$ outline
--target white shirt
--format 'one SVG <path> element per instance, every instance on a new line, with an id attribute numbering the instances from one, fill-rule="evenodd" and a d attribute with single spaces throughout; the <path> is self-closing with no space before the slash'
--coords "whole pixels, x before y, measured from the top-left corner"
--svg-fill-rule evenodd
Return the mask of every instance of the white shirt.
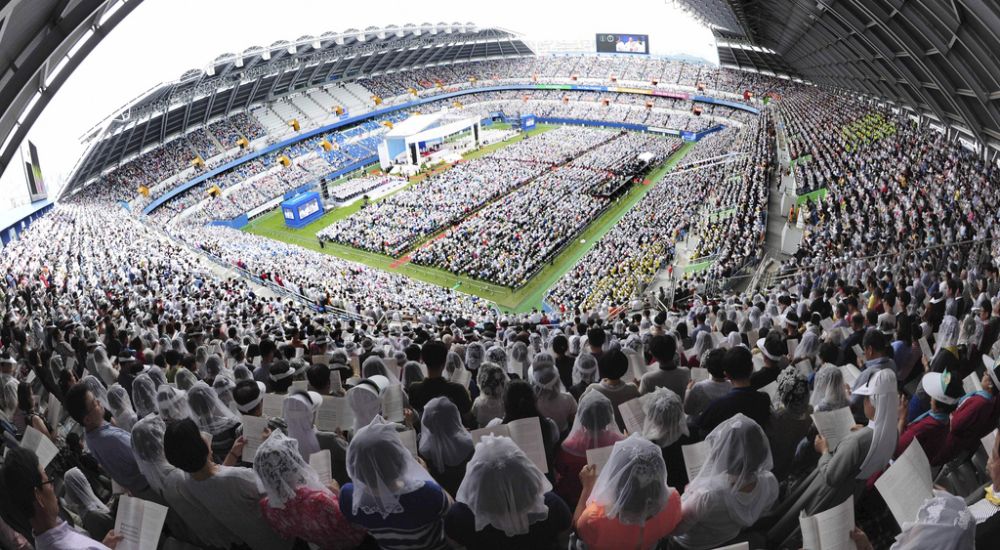
<path id="1" fill-rule="evenodd" d="M 61 521 L 58 525 L 39 535 L 35 535 L 35 550 L 110 550 L 108 547 L 74 530 L 65 521 Z"/>

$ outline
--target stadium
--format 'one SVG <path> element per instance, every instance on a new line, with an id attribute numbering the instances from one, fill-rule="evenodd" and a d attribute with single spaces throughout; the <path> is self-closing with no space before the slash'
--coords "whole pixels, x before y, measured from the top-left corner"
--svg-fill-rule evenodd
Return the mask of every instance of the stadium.
<path id="1" fill-rule="evenodd" d="M 388 12 L 477 22 L 379 24 L 252 44 L 280 29 L 315 29 L 321 9 L 291 7 L 267 30 L 264 0 L 245 10 L 219 2 L 230 22 L 159 0 L 16 0 L 0 5 L 1 188 L 9 205 L 0 206 L 0 428 L 0 548 L 253 548 L 893 549 L 992 548 L 1000 525 L 1000 246 L 994 235 L 1000 221 L 1000 6 L 988 0 L 673 0 L 642 14 L 576 13 L 561 25 L 517 3 L 497 14 L 444 3 Z M 112 75 L 94 67 L 112 53 L 173 47 L 178 55 L 147 51 L 141 68 L 116 59 Z M 329 21 L 384 21 L 386 16 L 358 6 Z M 182 42 L 202 40 L 228 48 L 190 59 Z M 156 61 L 196 65 L 169 75 Z M 605 32 L 620 20 L 646 33 Z"/>

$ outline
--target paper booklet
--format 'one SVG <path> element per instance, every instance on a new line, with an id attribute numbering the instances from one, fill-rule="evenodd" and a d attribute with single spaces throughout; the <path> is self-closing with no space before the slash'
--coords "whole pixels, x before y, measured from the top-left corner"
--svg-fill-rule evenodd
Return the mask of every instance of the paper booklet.
<path id="1" fill-rule="evenodd" d="M 291 389 L 293 391 L 308 391 L 308 380 L 298 380 L 292 382 Z"/>
<path id="2" fill-rule="evenodd" d="M 541 419 L 537 417 L 530 417 L 503 424 L 471 431 L 474 443 L 478 443 L 486 435 L 499 435 L 511 438 L 525 454 L 539 469 L 543 473 L 548 473 L 547 463 L 541 428 Z"/>
<path id="3" fill-rule="evenodd" d="M 344 391 L 342 379 L 341 374 L 339 370 L 332 370 L 330 373 L 330 392 L 338 394 Z"/>
<path id="4" fill-rule="evenodd" d="M 981 380 L 977 376 L 975 372 L 963 379 L 963 391 L 967 394 L 982 390 Z"/>
<path id="5" fill-rule="evenodd" d="M 903 453 L 879 478 L 875 483 L 876 488 L 882 496 L 899 525 L 916 520 L 920 508 L 926 500 L 933 497 L 931 471 L 928 459 L 918 441 L 914 439 Z"/>
<path id="6" fill-rule="evenodd" d="M 609 446 L 586 450 L 587 465 L 595 465 L 598 476 L 609 459 L 615 445 L 609 445 Z"/>
<path id="7" fill-rule="evenodd" d="M 991 432 L 982 438 L 981 437 L 981 442 L 988 456 L 992 456 L 993 450 L 995 448 L 998 431 L 996 429 Z"/>
<path id="8" fill-rule="evenodd" d="M 321 482 L 325 485 L 329 483 L 332 479 L 332 468 L 331 455 L 329 449 L 325 449 L 309 455 L 309 464 L 317 473 Z"/>
<path id="9" fill-rule="evenodd" d="M 701 381 L 710 379 L 711 376 L 707 369 L 703 367 L 694 367 L 690 369 L 691 379 L 696 383 Z"/>
<path id="10" fill-rule="evenodd" d="M 921 337 L 919 340 L 919 346 L 924 357 L 925 357 L 930 361 L 933 357 L 933 353 L 925 337 Z"/>
<path id="11" fill-rule="evenodd" d="M 852 350 L 856 357 L 863 360 L 865 357 L 864 352 L 861 346 L 857 344 L 852 345 Z"/>
<path id="12" fill-rule="evenodd" d="M 411 429 L 401 431 L 397 431 L 397 434 L 404 447 L 410 452 L 413 457 L 417 457 L 418 453 L 417 439 L 415 430 Z"/>
<path id="13" fill-rule="evenodd" d="M 31 426 L 26 426 L 25 431 L 20 444 L 21 448 L 29 450 L 35 453 L 42 469 L 46 468 L 53 458 L 58 455 L 58 449 L 54 443 L 46 436 Z"/>
<path id="14" fill-rule="evenodd" d="M 811 416 L 819 434 L 827 440 L 828 448 L 832 453 L 842 440 L 848 436 L 855 424 L 854 418 L 849 407 L 843 407 L 830 411 L 813 413 Z"/>
<path id="15" fill-rule="evenodd" d="M 310 357 L 310 363 L 313 365 L 329 365 L 330 360 L 330 356 L 329 356 L 324 353 L 322 354 L 315 354 Z"/>
<path id="16" fill-rule="evenodd" d="M 640 398 L 635 398 L 631 400 L 621 404 L 618 407 L 627 431 L 630 434 L 641 434 L 645 420 L 645 416 Z"/>
<path id="17" fill-rule="evenodd" d="M 518 375 L 522 379 L 524 379 L 526 375 L 525 372 L 525 368 L 524 364 L 509 357 L 507 370 L 508 374 L 514 374 Z"/>
<path id="18" fill-rule="evenodd" d="M 641 354 L 633 351 L 626 351 L 625 354 L 628 360 L 629 366 L 631 373 L 630 379 L 641 379 L 643 375 L 647 373 L 647 368 Z"/>
<path id="19" fill-rule="evenodd" d="M 799 518 L 804 550 L 854 550 L 856 547 L 849 534 L 855 526 L 854 515 L 854 501 L 852 495 L 839 505 L 825 511 L 812 516 L 806 516 L 803 511 Z"/>
<path id="20" fill-rule="evenodd" d="M 786 342 L 787 347 L 789 356 L 794 358 L 798 347 L 799 341 L 798 339 L 789 338 Z"/>
<path id="21" fill-rule="evenodd" d="M 349 431 L 353 429 L 354 418 L 353 411 L 350 407 L 346 397 L 323 396 L 323 400 L 317 411 L 315 422 L 316 428 L 321 431 L 332 432 Z"/>
<path id="22" fill-rule="evenodd" d="M 159 504 L 126 495 L 122 495 L 119 499 L 114 531 L 124 538 L 116 545 L 116 550 L 156 550 L 167 514 L 168 508 Z"/>
<path id="23" fill-rule="evenodd" d="M 707 441 L 702 441 L 697 443 L 689 445 L 683 445 L 681 449 L 689 481 L 694 480 L 702 468 L 708 457 L 710 449 L 709 445 Z"/>
<path id="24" fill-rule="evenodd" d="M 845 382 L 847 385 L 852 387 L 859 376 L 861 372 L 855 365 L 851 364 L 847 364 L 839 367 Z"/>
<path id="25" fill-rule="evenodd" d="M 747 542 L 742 542 L 733 545 L 729 545 L 724 547 L 719 547 L 712 550 L 750 550 L 749 543 Z"/>
<path id="26" fill-rule="evenodd" d="M 400 423 L 404 421 L 404 396 L 401 384 L 393 384 L 383 390 L 380 397 L 382 413 L 383 418 L 391 422 L 395 422 Z"/>
<path id="27" fill-rule="evenodd" d="M 256 452 L 259 447 L 263 442 L 263 432 L 268 427 L 267 418 L 247 415 L 242 415 L 242 434 L 246 439 L 246 443 L 243 449 L 242 458 L 243 462 L 252 462 Z"/>
<path id="28" fill-rule="evenodd" d="M 773 402 L 775 401 L 778 389 L 777 381 L 774 381 L 758 390 L 768 395 Z"/>
<path id="29" fill-rule="evenodd" d="M 395 357 L 387 357 L 382 360 L 388 372 L 393 373 L 397 379 L 401 379 L 401 367 L 398 363 Z"/>
<path id="30" fill-rule="evenodd" d="M 280 418 L 283 414 L 283 403 L 287 395 L 282 395 L 270 393 L 265 393 L 263 396 L 262 413 L 265 417 L 274 418 Z"/>
<path id="31" fill-rule="evenodd" d="M 46 420 L 52 429 L 56 429 L 58 428 L 62 413 L 62 404 L 54 394 L 49 394 L 48 404 L 46 410 Z"/>

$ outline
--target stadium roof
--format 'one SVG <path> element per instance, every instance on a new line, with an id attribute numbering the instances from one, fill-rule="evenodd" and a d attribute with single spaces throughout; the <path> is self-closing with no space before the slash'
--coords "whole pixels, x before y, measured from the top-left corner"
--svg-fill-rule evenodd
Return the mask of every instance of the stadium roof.
<path id="1" fill-rule="evenodd" d="M 17 147 L 53 95 L 83 59 L 103 38 L 114 27 L 143 0 L 8 0 L 0 3 L 0 105 L 4 105 L 0 118 L 0 173 L 5 169 L 16 151 Z"/>
<path id="2" fill-rule="evenodd" d="M 191 69 L 174 81 L 159 85 L 127 104 L 90 131 L 83 139 L 91 144 L 61 194 L 66 196 L 106 170 L 192 129 L 285 95 L 336 81 L 347 81 L 405 70 L 475 61 L 532 55 L 532 50 L 513 32 L 495 28 L 481 29 L 470 23 L 426 23 L 421 25 L 387 26 L 301 37 L 294 41 L 278 41 L 267 47 L 254 46 L 237 53 L 220 54 L 206 69 Z"/>
<path id="3" fill-rule="evenodd" d="M 994 0 L 677 0 L 712 28 L 719 44 L 720 63 L 729 67 L 797 76 L 817 84 L 859 92 L 912 109 L 989 146 L 1000 150 L 1000 60 L 995 53 L 1000 51 L 1000 5 Z"/>

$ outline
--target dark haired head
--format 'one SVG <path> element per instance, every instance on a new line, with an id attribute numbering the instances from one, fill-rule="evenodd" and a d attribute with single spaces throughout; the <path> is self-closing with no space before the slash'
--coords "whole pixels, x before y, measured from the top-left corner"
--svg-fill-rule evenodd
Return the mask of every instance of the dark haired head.
<path id="1" fill-rule="evenodd" d="M 438 340 L 432 340 L 423 344 L 421 348 L 421 359 L 426 366 L 428 371 L 439 372 L 443 371 L 447 357 L 448 349 L 444 343 Z"/>
<path id="2" fill-rule="evenodd" d="M 753 372 L 753 359 L 750 350 L 742 346 L 737 346 L 726 350 L 723 361 L 725 374 L 732 380 L 745 380 L 749 378 Z"/>
<path id="3" fill-rule="evenodd" d="M 608 352 L 601 355 L 598 361 L 598 368 L 601 378 L 613 379 L 619 379 L 627 373 L 629 365 L 628 358 L 624 353 L 617 349 L 613 349 Z"/>
<path id="4" fill-rule="evenodd" d="M 552 341 L 552 350 L 558 355 L 565 355 L 569 348 L 568 339 L 563 335 L 561 334 L 554 337 Z"/>
<path id="5" fill-rule="evenodd" d="M 602 348 L 606 340 L 606 335 L 604 330 L 599 327 L 595 327 L 588 330 L 587 333 L 588 344 L 593 348 Z"/>
<path id="6" fill-rule="evenodd" d="M 649 345 L 650 353 L 658 362 L 661 369 L 668 370 L 676 366 L 673 362 L 677 347 L 676 341 L 672 335 L 666 334 L 653 336 L 650 340 Z"/>
<path id="7" fill-rule="evenodd" d="M 725 362 L 726 348 L 715 348 L 710 350 L 702 357 L 701 364 L 710 374 L 714 378 L 724 378 L 726 374 L 725 369 Z"/>
<path id="8" fill-rule="evenodd" d="M 330 384 L 330 369 L 327 365 L 317 364 L 307 368 L 306 373 L 306 377 L 310 386 L 318 390 L 325 390 Z"/>
<path id="9" fill-rule="evenodd" d="M 0 494 L 5 495 L 0 500 L 0 511 L 5 519 L 14 527 L 23 532 L 30 533 L 30 522 L 34 517 L 36 505 L 35 490 L 41 487 L 42 477 L 38 459 L 34 452 L 23 448 L 10 448 L 6 454 L 0 474 Z"/>
<path id="10" fill-rule="evenodd" d="M 540 416 L 537 408 L 536 395 L 530 383 L 523 380 L 512 380 L 506 384 L 503 397 L 504 411 L 504 422 L 508 422 L 519 419 Z"/>
<path id="11" fill-rule="evenodd" d="M 188 473 L 193 473 L 201 470 L 209 459 L 209 449 L 195 421 L 187 418 L 167 424 L 164 436 L 164 445 L 165 457 L 170 464 Z"/>

